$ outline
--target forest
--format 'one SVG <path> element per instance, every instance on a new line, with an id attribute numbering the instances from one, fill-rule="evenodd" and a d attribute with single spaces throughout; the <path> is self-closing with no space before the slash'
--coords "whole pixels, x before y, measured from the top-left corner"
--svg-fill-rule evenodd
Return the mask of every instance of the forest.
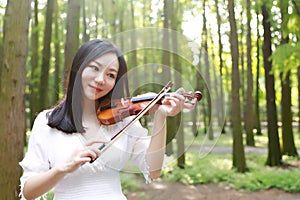
<path id="1" fill-rule="evenodd" d="M 218 139 L 224 135 L 231 135 L 232 141 L 231 164 L 238 174 L 248 172 L 247 156 L 244 150 L 246 146 L 257 147 L 257 136 L 265 136 L 267 152 L 265 159 L 265 166 L 276 167 L 283 165 L 286 156 L 298 159 L 297 142 L 300 136 L 300 53 L 300 8 L 300 0 L 154 0 L 27 0 L 0 0 L 0 6 L 0 162 L 0 194 L 2 199 L 17 199 L 19 191 L 19 179 L 22 173 L 19 163 L 26 152 L 27 140 L 36 115 L 43 110 L 52 107 L 64 97 L 67 79 L 73 57 L 81 44 L 95 38 L 103 38 L 113 42 L 122 50 L 128 64 L 128 73 L 131 96 L 151 92 L 158 92 L 169 80 L 174 82 L 173 91 L 182 86 L 186 91 L 201 91 L 203 97 L 194 110 L 168 119 L 167 155 L 175 154 L 176 165 L 183 170 L 186 165 L 185 151 L 192 142 L 187 138 L 202 138 L 213 141 L 211 147 L 218 144 Z M 143 124 L 151 126 L 151 116 L 142 119 Z"/>

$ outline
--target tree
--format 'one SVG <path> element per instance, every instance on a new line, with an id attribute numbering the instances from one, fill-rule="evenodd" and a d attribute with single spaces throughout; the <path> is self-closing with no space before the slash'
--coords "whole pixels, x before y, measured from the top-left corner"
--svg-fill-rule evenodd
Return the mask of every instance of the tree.
<path id="1" fill-rule="evenodd" d="M 47 3 L 46 18 L 46 22 L 44 32 L 44 38 L 42 56 L 42 67 L 40 77 L 40 92 L 39 96 L 40 102 L 40 109 L 43 109 L 49 106 L 50 102 L 46 100 L 50 99 L 49 96 L 45 95 L 45 91 L 50 91 L 48 90 L 49 86 L 49 74 L 50 56 L 51 52 L 50 48 L 52 31 L 53 10 L 54 8 L 54 0 L 48 0 Z"/>
<path id="2" fill-rule="evenodd" d="M 54 84 L 54 89 L 53 102 L 57 102 L 58 101 L 60 97 L 59 96 L 61 89 L 60 90 L 61 86 L 60 87 L 61 80 L 60 76 L 61 74 L 61 56 L 60 52 L 61 48 L 60 43 L 61 38 L 60 37 L 59 15 L 59 13 L 58 0 L 55 0 L 55 4 L 54 24 L 54 46 L 55 64 Z"/>
<path id="3" fill-rule="evenodd" d="M 272 68 L 272 63 L 269 59 L 272 54 L 271 45 L 272 45 L 271 38 L 271 28 L 269 12 L 268 12 L 266 4 L 263 4 L 262 9 L 263 18 L 264 36 L 263 51 L 264 67 L 265 71 L 266 91 L 267 114 L 268 142 L 268 156 L 266 164 L 270 166 L 277 166 L 281 164 L 281 159 L 282 155 L 280 149 L 278 132 L 278 128 L 277 111 L 275 101 L 274 76 L 271 72 Z"/>
<path id="4" fill-rule="evenodd" d="M 39 62 L 39 50 L 38 52 L 39 46 L 39 33 L 38 6 L 38 0 L 34 0 L 34 5 L 33 16 L 31 26 L 32 29 L 31 34 L 31 55 L 30 59 L 31 71 L 29 87 L 30 89 L 29 97 L 30 117 L 30 127 L 31 127 L 38 111 L 39 111 L 39 101 L 38 96 L 39 98 L 38 91 L 39 87 L 35 87 L 39 84 L 38 68 Z"/>
<path id="5" fill-rule="evenodd" d="M 288 155 L 291 156 L 298 156 L 297 149 L 296 150 L 293 134 L 292 121 L 291 100 L 291 88 L 290 83 L 291 85 L 290 77 L 291 71 L 292 70 L 288 69 L 287 73 L 281 72 L 281 77 L 282 95 L 281 102 L 282 110 L 281 108 L 282 124 L 282 154 Z M 280 1 L 281 19 L 282 17 L 281 28 L 282 36 L 281 41 L 281 45 L 288 44 L 288 38 L 286 34 L 285 33 L 285 29 L 286 31 L 287 27 L 285 27 L 286 21 L 286 14 L 288 10 L 288 2 L 283 0 Z"/>
<path id="6" fill-rule="evenodd" d="M 211 88 L 210 68 L 210 64 L 208 56 L 208 40 L 207 28 L 206 9 L 206 0 L 203 0 L 203 5 L 202 3 L 203 9 L 203 30 L 202 35 L 203 40 L 202 43 L 204 50 L 203 54 L 204 58 L 205 70 L 205 77 L 206 83 L 208 88 Z M 214 138 L 212 127 L 212 125 L 211 123 L 207 130 L 208 132 L 208 138 L 211 140 L 215 139 Z M 211 102 L 209 102 L 208 105 L 208 116 L 212 116 L 211 110 Z M 212 123 L 212 120 L 209 121 Z"/>
<path id="7" fill-rule="evenodd" d="M 218 31 L 217 30 L 218 36 L 218 54 L 220 66 L 220 73 L 219 73 L 222 78 L 223 75 L 224 62 L 223 58 L 222 53 L 223 55 L 223 46 L 221 32 L 221 17 L 219 9 L 219 0 L 215 0 L 216 14 L 217 19 L 217 23 Z M 225 114 L 224 109 L 225 111 L 224 98 L 224 89 L 221 83 L 219 102 L 219 106 L 221 107 L 222 112 L 219 113 L 219 119 L 223 119 L 225 118 Z M 225 124 L 224 124 L 222 129 L 222 133 L 225 133 Z"/>
<path id="8" fill-rule="evenodd" d="M 0 159 L 1 163 L 0 168 L 0 193 L 2 199 L 17 199 L 19 191 L 19 180 L 21 173 L 21 168 L 17 165 L 23 156 L 25 129 L 25 107 L 24 103 L 25 85 L 25 69 L 27 54 L 28 40 L 28 30 L 30 11 L 30 0 L 9 0 L 7 4 L 5 15 L 3 45 L 3 61 L 0 65 L 1 76 L 0 101 L 1 102 L 0 107 L 1 116 L 0 125 Z"/>
<path id="9" fill-rule="evenodd" d="M 234 14 L 234 0 L 229 0 L 228 3 L 229 16 L 230 28 L 230 38 L 231 48 L 232 70 L 232 107 L 231 105 L 232 113 L 232 120 L 231 118 L 232 124 L 233 146 L 233 165 L 237 170 L 239 172 L 246 172 L 246 165 L 244 149 L 242 133 L 241 121 L 240 106 L 240 100 L 239 89 L 240 85 L 239 80 L 239 76 L 238 61 L 239 55 L 236 22 Z"/>
<path id="10" fill-rule="evenodd" d="M 73 58 L 74 57 L 79 46 L 79 25 L 80 11 L 81 3 L 80 5 L 80 0 L 68 0 L 67 23 L 66 21 L 67 25 L 66 30 L 67 30 L 66 39 L 65 49 L 64 53 L 65 57 L 65 62 L 64 67 L 65 65 L 64 72 L 64 87 L 65 85 L 66 87 L 68 74 L 71 67 L 72 62 Z"/>
<path id="11" fill-rule="evenodd" d="M 257 33 L 256 44 L 256 57 L 257 61 L 256 66 L 256 81 L 255 86 L 256 84 L 255 91 L 255 123 L 254 127 L 255 127 L 257 131 L 256 132 L 257 135 L 262 135 L 261 128 L 260 116 L 259 101 L 260 101 L 259 96 L 259 90 L 260 68 L 260 34 L 258 26 L 259 26 L 259 14 L 257 10 L 256 17 L 257 25 L 256 29 Z"/>
<path id="12" fill-rule="evenodd" d="M 252 43 L 251 36 L 251 12 L 250 0 L 246 0 L 247 18 L 247 53 L 247 87 L 246 108 L 245 120 L 246 140 L 246 144 L 250 146 L 254 146 L 255 145 L 253 131 L 253 127 L 254 121 L 253 123 L 254 118 L 253 113 L 254 108 L 253 103 L 253 84 L 252 63 L 252 58 L 251 54 L 252 52 L 252 48 L 251 41 Z"/>

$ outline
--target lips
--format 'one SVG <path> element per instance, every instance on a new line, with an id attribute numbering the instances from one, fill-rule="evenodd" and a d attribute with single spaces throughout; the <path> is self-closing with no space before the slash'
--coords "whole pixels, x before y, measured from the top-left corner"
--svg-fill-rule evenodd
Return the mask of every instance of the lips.
<path id="1" fill-rule="evenodd" d="M 101 89 L 91 85 L 88 86 L 91 88 L 93 88 L 91 89 L 98 93 L 99 92 L 103 91 Z"/>

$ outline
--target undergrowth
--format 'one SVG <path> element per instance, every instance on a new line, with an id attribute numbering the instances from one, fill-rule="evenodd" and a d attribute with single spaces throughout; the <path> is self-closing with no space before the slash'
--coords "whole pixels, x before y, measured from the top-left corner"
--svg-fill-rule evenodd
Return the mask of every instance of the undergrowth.
<path id="1" fill-rule="evenodd" d="M 227 184 L 231 187 L 240 190 L 253 191 L 274 188 L 281 189 L 288 192 L 300 192 L 300 170 L 295 167 L 287 167 L 283 168 L 279 167 L 269 167 L 265 165 L 266 157 L 265 155 L 247 155 L 247 163 L 249 171 L 245 173 L 239 173 L 232 169 L 231 155 L 210 155 L 200 159 L 198 157 L 196 152 L 186 152 L 186 165 L 184 169 L 180 169 L 174 164 L 169 165 L 162 171 L 162 178 L 167 181 L 173 182 L 177 181 L 186 184 L 224 183 Z M 285 157 L 287 163 L 291 161 L 291 158 Z"/>

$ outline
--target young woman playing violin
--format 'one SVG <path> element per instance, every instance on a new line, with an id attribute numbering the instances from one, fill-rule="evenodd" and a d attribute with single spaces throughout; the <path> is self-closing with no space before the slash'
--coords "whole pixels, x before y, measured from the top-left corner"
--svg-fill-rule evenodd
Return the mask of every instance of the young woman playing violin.
<path id="1" fill-rule="evenodd" d="M 75 56 L 72 65 L 65 98 L 53 108 L 41 112 L 37 117 L 33 126 L 29 141 L 27 154 L 20 163 L 24 171 L 21 180 L 21 199 L 35 199 L 54 189 L 54 199 L 87 199 L 91 200 L 95 199 L 118 200 L 126 199 L 122 192 L 119 173 L 129 160 L 139 168 L 148 182 L 159 177 L 164 157 L 166 136 L 166 117 L 176 115 L 184 108 L 191 105 L 186 105 L 184 96 L 176 94 L 164 97 L 154 114 L 152 135 L 148 136 L 147 129 L 143 128 L 138 121 L 134 123 L 104 153 L 98 147 L 105 143 L 132 120 L 133 116 L 127 117 L 111 125 L 104 125 L 99 123 L 96 112 L 98 106 L 104 99 L 115 98 L 123 98 L 128 96 L 128 84 L 126 76 L 127 66 L 121 51 L 108 41 L 95 39 L 82 45 Z"/>

